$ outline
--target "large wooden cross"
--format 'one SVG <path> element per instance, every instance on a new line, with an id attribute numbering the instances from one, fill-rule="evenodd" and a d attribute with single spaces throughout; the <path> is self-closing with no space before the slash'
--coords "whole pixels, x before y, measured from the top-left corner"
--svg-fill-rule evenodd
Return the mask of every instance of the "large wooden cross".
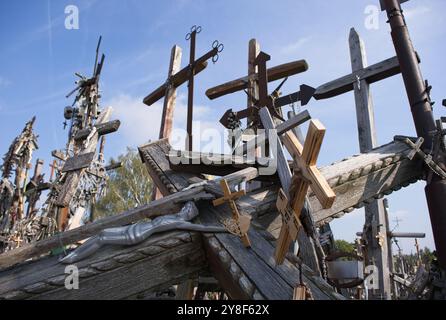
<path id="1" fill-rule="evenodd" d="M 390 58 L 369 66 L 363 65 L 353 69 L 353 72 L 347 75 L 321 85 L 313 90 L 313 97 L 317 100 L 328 99 L 354 90 L 357 85 L 364 84 L 368 85 L 396 75 L 400 73 L 400 68 L 398 58 L 395 56 Z M 301 90 L 298 92 L 278 98 L 275 105 L 278 107 L 298 101 L 301 95 L 308 96 L 311 92 L 312 88 L 308 86 L 301 86 Z M 349 41 L 352 42 L 352 34 Z M 352 58 L 353 60 L 356 56 L 355 54 Z M 356 33 L 353 28 L 353 33 Z"/>
<path id="2" fill-rule="evenodd" d="M 223 45 L 216 41 L 212 44 L 212 49 L 199 58 L 195 60 L 196 34 L 201 31 L 201 27 L 197 27 L 193 26 L 186 38 L 190 41 L 190 60 L 188 66 L 173 74 L 169 73 L 167 81 L 154 91 L 144 98 L 143 102 L 147 105 L 150 106 L 165 96 L 165 104 L 169 105 L 165 109 L 167 108 L 166 113 L 163 112 L 162 126 L 169 121 L 168 117 L 173 111 L 172 104 L 174 100 L 174 90 L 186 82 L 188 82 L 188 104 L 187 127 L 187 132 L 186 151 L 192 151 L 192 131 L 193 109 L 194 76 L 204 70 L 207 66 L 207 61 L 212 58 L 215 62 L 218 55 L 223 49 Z M 175 54 L 178 55 L 177 51 Z"/>
<path id="3" fill-rule="evenodd" d="M 304 205 L 309 186 L 313 191 L 323 208 L 331 208 L 335 199 L 335 194 L 316 166 L 317 160 L 325 132 L 324 126 L 317 120 L 311 120 L 304 146 L 299 141 L 292 131 L 288 131 L 282 136 L 282 140 L 290 153 L 294 159 L 294 180 L 293 178 L 282 148 L 279 140 L 277 144 L 277 152 L 272 151 L 277 160 L 277 170 L 284 194 L 292 196 L 290 206 L 298 220 Z M 296 240 L 296 238 L 291 236 L 289 230 L 289 225 L 283 223 L 276 250 L 276 261 L 279 265 L 283 263 L 286 253 L 292 240 Z M 264 128 L 270 130 L 275 129 L 273 120 L 266 106 L 259 113 Z"/>
<path id="4" fill-rule="evenodd" d="M 391 289 L 389 251 L 391 248 L 391 244 L 386 237 L 380 237 L 385 234 L 388 227 L 388 221 L 384 204 L 383 199 L 378 199 L 365 205 L 365 222 L 364 227 L 368 256 L 366 261 L 367 265 L 377 265 L 379 272 L 379 291 L 370 290 L 369 295 L 378 298 L 391 299 Z M 377 147 L 377 136 L 375 128 L 374 111 L 374 107 L 369 82 L 365 76 L 358 77 L 353 86 L 356 110 L 359 146 L 361 153 L 366 153 Z M 354 28 L 350 29 L 349 42 L 352 70 L 354 74 L 359 74 L 367 69 L 367 57 L 364 43 Z M 398 66 L 398 59 L 392 63 Z M 387 68 L 382 68 L 383 73 Z"/>

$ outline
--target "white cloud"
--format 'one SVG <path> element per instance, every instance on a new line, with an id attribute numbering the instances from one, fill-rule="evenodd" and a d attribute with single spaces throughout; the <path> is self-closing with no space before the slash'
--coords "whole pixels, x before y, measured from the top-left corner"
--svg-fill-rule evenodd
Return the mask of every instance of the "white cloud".
<path id="1" fill-rule="evenodd" d="M 122 94 L 108 100 L 104 105 L 113 107 L 113 118 L 121 120 L 121 125 L 119 133 L 125 142 L 127 146 L 135 147 L 148 142 L 149 140 L 154 141 L 158 139 L 160 127 L 163 105 L 161 100 L 150 107 L 145 105 L 142 97 L 133 97 L 126 94 Z M 216 127 L 215 123 L 212 118 L 212 111 L 209 107 L 196 105 L 194 107 L 194 150 L 203 150 L 210 151 L 210 149 L 221 152 L 222 130 Z M 187 114 L 187 104 L 184 95 L 178 95 L 174 114 L 174 118 L 172 138 L 172 144 L 175 149 L 184 149 L 184 144 Z"/>

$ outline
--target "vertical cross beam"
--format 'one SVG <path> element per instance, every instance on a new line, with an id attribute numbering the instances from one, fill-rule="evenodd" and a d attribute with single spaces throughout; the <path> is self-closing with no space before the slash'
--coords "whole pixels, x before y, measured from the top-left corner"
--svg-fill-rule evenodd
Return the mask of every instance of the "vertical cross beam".
<path id="1" fill-rule="evenodd" d="M 364 235 L 367 242 L 367 246 L 368 258 L 367 265 L 377 265 L 379 272 L 379 286 L 378 295 L 371 291 L 368 295 L 376 298 L 391 299 L 391 284 L 389 270 L 388 243 L 386 234 L 387 228 L 387 224 L 383 200 L 379 199 L 365 205 L 365 220 Z M 374 117 L 373 103 L 368 82 L 364 79 L 358 79 L 354 86 L 354 91 L 356 110 L 360 152 L 364 153 L 368 152 L 377 146 L 377 142 Z M 365 47 L 363 42 L 354 28 L 352 28 L 349 37 L 349 43 L 352 69 L 353 73 L 360 71 L 367 67 L 367 61 Z M 376 224 L 376 229 L 371 226 Z M 379 239 L 384 239 L 384 241 L 379 242 Z"/>
<path id="2" fill-rule="evenodd" d="M 187 127 L 187 132 L 186 151 L 192 151 L 193 144 L 192 135 L 193 110 L 194 87 L 195 61 L 196 37 L 197 31 L 195 28 L 190 34 L 190 50 L 189 71 L 188 92 Z"/>
<path id="3" fill-rule="evenodd" d="M 258 82 L 256 78 L 258 71 L 258 69 L 255 62 L 260 52 L 260 45 L 256 39 L 251 39 L 249 43 L 248 58 L 248 72 L 247 93 L 248 97 L 247 98 L 247 108 L 252 108 L 255 104 L 255 100 L 258 100 L 259 94 L 259 87 Z M 247 127 L 251 127 L 256 120 L 257 120 L 255 116 L 251 115 L 247 117 Z"/>
<path id="4" fill-rule="evenodd" d="M 255 39 L 251 39 L 249 43 L 248 56 L 248 65 L 247 98 L 247 109 L 255 107 L 255 103 L 258 99 L 259 95 L 259 87 L 257 79 L 258 67 L 254 64 L 260 52 L 260 46 L 259 42 Z M 253 131 L 252 134 L 255 135 L 257 134 L 256 125 L 255 125 L 258 121 L 256 115 L 255 117 L 253 113 L 247 117 L 247 128 L 252 128 Z M 255 181 L 251 181 L 245 185 L 248 191 L 257 189 L 261 186 L 261 182 Z M 260 148 L 257 147 L 251 151 L 251 153 L 247 154 L 248 158 L 252 157 L 253 158 L 260 157 Z"/>
<path id="5" fill-rule="evenodd" d="M 176 94 L 177 90 L 175 86 L 170 83 L 166 88 L 166 89 L 163 107 L 159 137 L 160 140 L 166 138 L 170 141 L 170 138 L 173 126 L 173 116 L 175 107 L 176 99 Z M 168 83 L 170 78 L 180 70 L 182 55 L 182 49 L 176 45 L 172 47 L 168 75 Z M 154 187 L 152 194 L 152 200 L 157 200 L 162 198 L 162 194 L 158 188 Z"/>

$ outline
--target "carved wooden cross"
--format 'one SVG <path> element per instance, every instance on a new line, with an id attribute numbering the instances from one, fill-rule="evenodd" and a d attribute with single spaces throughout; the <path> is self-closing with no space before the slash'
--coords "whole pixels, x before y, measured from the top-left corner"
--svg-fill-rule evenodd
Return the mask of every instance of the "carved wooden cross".
<path id="1" fill-rule="evenodd" d="M 223 197 L 213 201 L 213 206 L 219 206 L 225 204 L 223 203 L 228 203 L 231 209 L 233 218 L 237 225 L 239 233 L 241 236 L 242 241 L 246 248 L 251 246 L 249 238 L 247 234 L 249 227 L 250 221 L 250 217 L 240 215 L 240 214 L 236 205 L 235 200 L 247 194 L 245 190 L 241 190 L 237 192 L 232 193 L 226 180 L 220 180 L 220 185 L 224 193 Z"/>
<path id="2" fill-rule="evenodd" d="M 194 76 L 204 70 L 207 66 L 207 60 L 211 59 L 215 62 L 218 58 L 218 54 L 223 50 L 223 45 L 216 41 L 212 44 L 212 49 L 199 58 L 195 60 L 196 34 L 201 31 L 201 27 L 193 26 L 191 32 L 187 35 L 186 39 L 191 41 L 190 56 L 189 65 L 174 74 L 169 73 L 167 81 L 154 91 L 144 98 L 143 102 L 147 105 L 150 106 L 165 96 L 165 112 L 163 111 L 162 130 L 165 131 L 169 128 L 163 127 L 164 123 L 170 123 L 173 111 L 174 90 L 186 82 L 188 82 L 188 105 L 187 126 L 188 138 L 187 136 L 186 149 L 188 151 L 192 151 L 192 131 L 193 109 Z M 176 51 L 174 55 L 179 55 Z M 173 51 L 178 50 L 174 47 Z M 172 57 L 174 54 L 172 51 Z"/>

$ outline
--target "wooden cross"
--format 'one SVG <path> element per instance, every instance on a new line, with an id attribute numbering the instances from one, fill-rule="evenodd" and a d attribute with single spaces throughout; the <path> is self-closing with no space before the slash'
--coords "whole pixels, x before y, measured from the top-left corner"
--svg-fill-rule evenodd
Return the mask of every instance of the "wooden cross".
<path id="1" fill-rule="evenodd" d="M 306 140 L 304 146 L 300 143 L 298 139 L 292 131 L 286 131 L 281 138 L 291 155 L 293 155 L 295 165 L 294 174 L 300 176 L 293 188 L 296 191 L 292 200 L 291 208 L 295 213 L 298 219 L 304 205 L 306 195 L 310 185 L 316 196 L 324 208 L 328 208 L 332 206 L 335 199 L 335 195 L 325 179 L 321 174 L 316 166 L 316 162 L 325 132 L 323 125 L 317 120 L 311 120 Z M 292 182 L 292 175 L 280 141 L 277 141 L 277 147 L 275 151 L 273 149 L 273 155 L 277 162 L 277 170 L 284 194 L 289 196 Z M 284 221 L 276 250 L 276 263 L 282 264 L 291 241 L 296 239 L 297 234 L 290 235 L 286 222 Z M 274 122 L 269 112 L 268 108 L 264 107 L 259 112 L 260 118 L 265 129 L 270 130 L 276 129 Z"/>
<path id="2" fill-rule="evenodd" d="M 398 59 L 395 55 L 394 57 L 387 59 L 373 65 L 369 66 L 364 65 L 357 68 L 354 67 L 352 73 L 326 83 L 316 88 L 313 92 L 313 97 L 317 100 L 328 99 L 354 90 L 356 85 L 360 84 L 360 83 L 368 85 L 396 75 L 400 73 L 400 68 Z M 302 86 L 300 91 L 277 99 L 276 104 L 279 107 L 283 105 L 292 103 L 297 101 L 300 95 L 307 97 L 311 94 L 312 88 L 308 86 Z M 352 33 L 356 33 L 353 28 L 350 37 L 350 42 L 352 45 Z M 356 59 L 357 55 L 353 52 L 352 56 L 352 60 Z M 360 59 L 359 63 L 362 63 Z"/>
<path id="3" fill-rule="evenodd" d="M 288 132 L 283 136 L 283 140 L 289 151 L 294 156 L 294 173 L 295 179 L 292 180 L 293 185 L 289 188 L 294 190 L 291 200 L 291 207 L 298 218 L 303 208 L 309 186 L 312 189 L 323 208 L 331 208 L 335 199 L 335 194 L 316 166 L 317 160 L 325 132 L 324 126 L 317 120 L 311 120 L 304 145 L 303 147 L 293 132 Z M 290 236 L 287 226 L 282 226 L 281 235 L 281 239 L 276 248 L 276 261 L 279 265 L 283 263 L 288 247 L 285 248 L 286 243 L 291 241 L 290 238 L 296 240 Z"/>
<path id="4" fill-rule="evenodd" d="M 218 58 L 218 54 L 223 50 L 223 45 L 216 41 L 212 44 L 212 49 L 199 58 L 195 60 L 196 34 L 201 31 L 201 27 L 193 26 L 191 32 L 187 35 L 186 39 L 190 40 L 190 58 L 189 65 L 181 70 L 172 75 L 169 71 L 168 81 L 144 98 L 143 102 L 147 105 L 150 106 L 162 98 L 166 97 L 165 105 L 170 103 L 171 105 L 174 90 L 186 82 L 188 82 L 188 105 L 187 126 L 188 138 L 187 136 L 186 149 L 188 151 L 192 151 L 192 131 L 193 109 L 194 76 L 204 70 L 207 66 L 207 60 L 211 59 L 215 62 Z M 163 119 L 163 123 L 169 121 L 169 112 L 173 112 L 173 110 L 172 105 L 166 107 L 166 109 L 170 108 L 171 110 L 166 110 L 165 117 Z M 167 130 L 163 127 L 163 131 Z"/>
<path id="5" fill-rule="evenodd" d="M 248 75 L 244 77 L 216 86 L 207 90 L 206 93 L 207 97 L 212 100 L 226 95 L 240 91 L 245 90 L 248 96 L 247 101 L 247 109 L 237 113 L 239 119 L 247 118 L 247 127 L 251 128 L 255 131 L 257 126 L 258 118 L 255 112 L 259 108 L 254 108 L 259 98 L 259 84 L 258 59 L 261 52 L 260 50 L 260 46 L 256 39 L 251 39 L 249 43 L 248 64 Z M 305 60 L 299 60 L 280 65 L 266 70 L 266 78 L 267 82 L 271 82 L 304 72 L 308 70 L 308 65 Z M 228 110 L 225 115 L 226 115 L 233 110 Z M 224 126 L 225 119 L 221 119 Z M 257 150 L 256 156 L 259 155 Z"/>
<path id="6" fill-rule="evenodd" d="M 278 195 L 276 205 L 278 210 L 282 217 L 282 227 L 279 236 L 277 244 L 278 246 L 276 250 L 276 261 L 283 261 L 280 264 L 284 262 L 278 254 L 282 252 L 286 252 L 290 246 L 292 240 L 297 239 L 298 233 L 302 226 L 300 220 L 291 207 L 287 197 L 283 189 L 280 189 Z"/>
<path id="7" fill-rule="evenodd" d="M 234 221 L 237 223 L 240 233 L 242 241 L 246 248 L 251 246 L 251 244 L 247 232 L 249 228 L 250 221 L 250 217 L 246 216 L 241 216 L 236 205 L 235 200 L 247 194 L 245 190 L 241 190 L 237 192 L 231 193 L 230 187 L 225 179 L 220 180 L 220 185 L 223 191 L 224 195 L 222 198 L 217 199 L 213 201 L 213 206 L 219 206 L 225 203 L 229 203 Z"/>

